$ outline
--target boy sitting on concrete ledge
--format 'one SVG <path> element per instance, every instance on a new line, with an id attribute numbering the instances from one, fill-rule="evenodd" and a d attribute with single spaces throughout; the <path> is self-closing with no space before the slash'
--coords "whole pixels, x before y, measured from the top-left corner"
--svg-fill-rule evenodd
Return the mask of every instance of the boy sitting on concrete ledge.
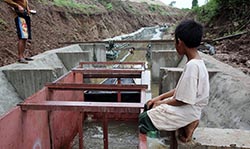
<path id="1" fill-rule="evenodd" d="M 196 48 L 200 45 L 203 33 L 203 27 L 198 23 L 192 20 L 187 20 L 180 23 L 177 27 L 175 31 L 175 46 L 177 51 L 179 55 L 186 55 L 188 60 L 184 68 L 184 70 L 177 84 L 176 88 L 168 92 L 162 94 L 150 100 L 145 104 L 145 108 L 144 112 L 139 115 L 139 128 L 141 133 L 146 133 L 149 131 L 172 131 L 179 130 L 179 139 L 183 142 L 187 142 L 192 139 L 192 135 L 194 131 L 198 125 L 201 114 L 202 109 L 208 104 L 209 94 L 209 78 L 208 73 L 203 60 L 201 58 Z"/>

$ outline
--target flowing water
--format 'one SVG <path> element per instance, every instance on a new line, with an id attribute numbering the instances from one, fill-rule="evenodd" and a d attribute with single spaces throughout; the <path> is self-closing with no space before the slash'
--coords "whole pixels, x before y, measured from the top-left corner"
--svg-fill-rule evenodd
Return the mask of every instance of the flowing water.
<path id="1" fill-rule="evenodd" d="M 109 121 L 108 124 L 108 139 L 109 149 L 137 149 L 139 144 L 139 140 L 137 123 L 135 122 L 127 122 Z M 83 140 L 84 144 L 84 148 L 89 149 L 100 149 L 104 147 L 103 140 L 103 136 L 102 123 L 100 122 L 86 122 L 85 121 L 83 130 L 84 134 L 84 138 Z M 77 135 L 74 140 L 74 144 L 72 148 L 73 149 L 77 149 L 79 148 L 78 137 Z"/>

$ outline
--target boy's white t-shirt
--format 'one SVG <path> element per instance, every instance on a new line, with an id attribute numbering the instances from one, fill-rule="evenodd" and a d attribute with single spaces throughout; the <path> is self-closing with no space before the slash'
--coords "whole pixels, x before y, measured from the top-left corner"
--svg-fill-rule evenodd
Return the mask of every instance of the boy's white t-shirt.
<path id="1" fill-rule="evenodd" d="M 209 94 L 209 78 L 208 73 L 203 60 L 199 59 L 192 59 L 187 63 L 181 76 L 176 87 L 176 90 L 174 94 L 175 99 L 183 102 L 188 104 L 181 106 L 173 106 L 166 104 L 162 104 L 146 112 L 147 113 L 155 127 L 159 130 L 173 131 L 185 126 L 190 123 L 196 120 L 200 119 L 202 109 L 208 104 Z M 164 99 L 167 100 L 169 99 Z"/>

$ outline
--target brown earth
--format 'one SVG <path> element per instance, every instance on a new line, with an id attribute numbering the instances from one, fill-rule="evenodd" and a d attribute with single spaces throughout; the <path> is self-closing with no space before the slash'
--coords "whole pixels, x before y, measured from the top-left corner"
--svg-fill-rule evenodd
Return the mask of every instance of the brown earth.
<path id="1" fill-rule="evenodd" d="M 63 46 L 66 46 L 59 42 L 78 41 L 86 41 L 101 40 L 119 35 L 133 32 L 142 27 L 160 25 L 166 23 L 175 23 L 182 17 L 182 13 L 179 9 L 171 8 L 166 6 L 159 8 L 162 11 L 149 9 L 150 7 L 155 7 L 155 5 L 149 5 L 146 3 L 139 3 L 124 1 L 111 0 L 112 6 L 112 10 L 108 10 L 106 5 L 103 5 L 97 1 L 87 0 L 78 0 L 78 2 L 88 6 L 95 6 L 95 8 L 87 8 L 83 11 L 72 8 L 60 7 L 54 5 L 51 1 L 47 1 L 47 3 L 42 3 L 38 1 L 30 1 L 30 8 L 36 10 L 37 14 L 31 16 L 32 22 L 32 40 L 28 42 L 28 44 L 26 48 L 30 57 L 46 51 Z M 15 32 L 14 19 L 12 15 L 13 12 L 7 4 L 1 1 L 0 14 L 0 66 L 2 66 L 17 62 L 17 36 Z"/>
<path id="2" fill-rule="evenodd" d="M 250 33 L 243 35 L 242 36 L 235 39 L 221 41 L 221 42 L 216 44 L 217 53 L 214 56 L 215 58 L 228 64 L 242 71 L 246 74 L 250 75 L 250 37 L 249 39 Z"/>
<path id="3" fill-rule="evenodd" d="M 95 5 L 97 9 L 91 8 L 84 12 L 75 9 L 55 6 L 51 1 L 44 3 L 37 1 L 30 1 L 30 8 L 37 10 L 37 14 L 32 16 L 32 29 L 33 39 L 27 44 L 28 54 L 31 56 L 56 48 L 65 46 L 64 44 L 60 44 L 60 42 L 73 41 L 87 41 L 100 40 L 135 31 L 142 27 L 160 25 L 166 23 L 170 23 L 175 24 L 182 19 L 183 13 L 181 10 L 165 6 L 165 7 L 160 8 L 166 12 L 162 13 L 164 11 L 153 11 L 149 9 L 152 4 L 142 3 L 138 3 L 126 1 L 111 1 L 113 6 L 113 10 L 108 10 L 106 6 L 96 1 L 86 0 L 79 0 L 77 1 L 87 5 Z M 214 43 L 217 53 L 213 56 L 217 59 L 235 67 L 238 68 L 245 73 L 250 75 L 250 46 L 249 33 L 244 35 Z M 12 13 L 13 13 L 9 6 L 2 1 L 0 1 L 0 16 L 0 66 L 2 66 L 17 62 L 17 40 Z M 224 34 L 239 24 L 228 21 L 225 21 L 225 17 L 217 19 L 218 21 L 214 22 L 213 26 L 209 26 L 207 31 L 213 38 L 222 37 Z M 249 30 L 250 26 L 247 25 L 242 29 Z"/>
<path id="4" fill-rule="evenodd" d="M 244 15 L 235 17 L 233 21 L 229 19 L 231 14 L 226 12 L 219 14 L 221 15 L 210 24 L 208 28 L 207 33 L 211 35 L 211 37 L 209 38 L 215 39 L 219 37 L 225 37 L 225 34 L 230 35 L 234 35 L 238 33 L 242 33 L 244 32 L 245 34 L 239 36 L 235 36 L 231 38 L 225 38 L 224 40 L 213 43 L 215 46 L 217 50 L 216 54 L 214 56 L 215 58 L 228 64 L 238 69 L 248 75 L 250 75 L 250 23 L 249 25 L 250 16 L 246 14 L 250 14 L 250 9 L 246 9 L 247 13 Z"/>

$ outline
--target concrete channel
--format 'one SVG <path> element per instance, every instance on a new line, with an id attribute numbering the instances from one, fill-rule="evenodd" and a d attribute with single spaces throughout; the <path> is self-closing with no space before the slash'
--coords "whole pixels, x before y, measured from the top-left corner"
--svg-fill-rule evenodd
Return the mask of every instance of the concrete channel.
<path id="1" fill-rule="evenodd" d="M 216 60 L 212 57 L 201 53 L 209 72 L 210 80 L 210 99 L 209 104 L 203 111 L 200 127 L 196 130 L 194 136 L 195 140 L 191 143 L 182 145 L 179 141 L 179 148 L 250 148 L 250 109 L 248 108 L 250 105 L 250 77 L 230 66 Z M 74 67 L 81 61 L 106 61 L 106 44 L 100 43 L 91 43 L 87 44 L 76 44 L 53 50 L 44 53 L 33 57 L 35 60 L 26 65 L 22 64 L 14 64 L 6 66 L 0 68 L 0 117 L 2 117 L 12 108 L 17 104 L 41 89 L 46 82 L 52 82 L 67 72 Z M 175 87 L 186 61 L 185 57 L 179 57 L 175 50 L 173 41 L 168 43 L 151 43 L 151 58 L 149 62 L 151 66 L 151 81 L 159 83 L 159 93 L 162 93 L 174 87 Z M 113 38 L 108 40 L 141 39 L 152 39 L 157 32 L 156 28 L 144 28 L 134 33 Z"/>

